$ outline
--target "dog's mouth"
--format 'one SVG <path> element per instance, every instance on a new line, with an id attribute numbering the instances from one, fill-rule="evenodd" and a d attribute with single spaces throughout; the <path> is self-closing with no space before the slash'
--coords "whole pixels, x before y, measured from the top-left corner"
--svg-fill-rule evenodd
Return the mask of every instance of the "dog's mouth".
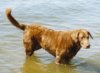
<path id="1" fill-rule="evenodd" d="M 81 44 L 82 48 L 89 49 L 90 48 L 90 44 L 87 45 L 87 46 L 83 44 Z"/>

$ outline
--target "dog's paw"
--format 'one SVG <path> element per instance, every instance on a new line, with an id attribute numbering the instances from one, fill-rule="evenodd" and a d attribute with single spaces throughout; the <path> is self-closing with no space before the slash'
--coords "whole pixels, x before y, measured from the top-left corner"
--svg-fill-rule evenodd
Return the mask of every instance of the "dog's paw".
<path id="1" fill-rule="evenodd" d="M 55 64 L 60 65 L 60 62 L 55 62 Z"/>

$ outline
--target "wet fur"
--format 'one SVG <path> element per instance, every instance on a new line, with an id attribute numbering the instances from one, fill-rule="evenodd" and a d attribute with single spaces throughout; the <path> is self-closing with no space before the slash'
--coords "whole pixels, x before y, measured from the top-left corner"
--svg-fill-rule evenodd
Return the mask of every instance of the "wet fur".
<path id="1" fill-rule="evenodd" d="M 26 55 L 27 55 L 31 56 L 34 52 L 35 51 L 39 49 L 43 48 L 51 54 L 56 57 L 56 63 L 60 63 L 62 59 L 63 60 L 64 59 L 68 61 L 69 60 L 73 58 L 77 53 L 80 49 L 81 47 L 80 43 L 77 37 L 75 36 L 79 34 L 77 33 L 83 32 L 81 31 L 86 29 L 80 29 L 68 31 L 58 31 L 51 29 L 49 29 L 45 27 L 38 24 L 27 25 L 25 24 L 21 24 L 16 20 L 14 18 L 11 14 L 11 9 L 7 8 L 9 9 L 6 9 L 6 14 L 8 19 L 13 25 L 22 30 L 23 30 L 23 44 L 25 48 Z"/>

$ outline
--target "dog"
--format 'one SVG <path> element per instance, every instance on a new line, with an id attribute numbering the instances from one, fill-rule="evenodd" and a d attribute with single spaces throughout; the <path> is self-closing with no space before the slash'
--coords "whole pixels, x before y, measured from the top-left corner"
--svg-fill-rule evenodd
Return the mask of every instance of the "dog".
<path id="1" fill-rule="evenodd" d="M 90 48 L 89 38 L 90 36 L 93 40 L 92 34 L 91 36 L 90 32 L 85 29 L 68 30 L 57 31 L 57 30 L 50 29 L 46 27 L 39 25 L 41 24 L 36 24 L 28 25 L 20 23 L 13 17 L 11 13 L 11 9 L 9 8 L 7 8 L 5 12 L 6 12 L 6 15 L 8 19 L 13 25 L 22 30 L 23 30 L 23 44 L 25 48 L 26 55 L 31 56 L 34 52 L 34 51 L 38 50 L 42 48 L 46 50 L 48 52 L 54 56 L 55 56 L 55 62 L 56 64 L 60 64 L 62 60 L 66 60 L 68 61 L 72 59 L 77 53 L 81 48 Z"/>

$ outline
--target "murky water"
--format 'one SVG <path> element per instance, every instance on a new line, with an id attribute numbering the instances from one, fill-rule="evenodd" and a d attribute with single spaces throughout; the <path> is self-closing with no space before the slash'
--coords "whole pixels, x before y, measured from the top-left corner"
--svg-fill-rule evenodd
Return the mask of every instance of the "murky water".
<path id="1" fill-rule="evenodd" d="M 98 0 L 0 0 L 0 73 L 100 73 L 100 1 Z M 8 6 L 9 7 L 12 9 L 12 13 L 15 18 L 21 22 L 31 23 L 33 22 L 38 23 L 42 23 L 42 25 L 45 25 L 49 27 L 50 28 L 58 30 L 68 29 L 72 29 L 83 28 L 88 29 L 92 34 L 94 38 L 93 40 L 90 40 L 91 44 L 91 49 L 86 49 L 88 50 L 82 49 L 81 49 L 74 59 L 72 61 L 70 64 L 57 65 L 53 62 L 55 58 L 42 49 L 34 53 L 34 55 L 30 57 L 26 57 L 22 43 L 22 31 L 21 31 L 10 24 L 5 15 L 5 10 Z"/>

